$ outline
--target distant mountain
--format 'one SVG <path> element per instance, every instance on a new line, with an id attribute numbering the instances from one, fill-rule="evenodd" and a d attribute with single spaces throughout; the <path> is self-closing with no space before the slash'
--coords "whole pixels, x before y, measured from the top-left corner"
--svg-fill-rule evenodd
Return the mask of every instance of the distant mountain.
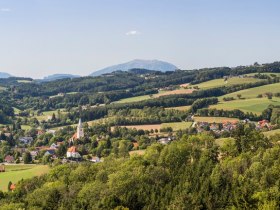
<path id="1" fill-rule="evenodd" d="M 176 67 L 176 66 L 167 62 L 156 60 L 143 60 L 138 59 L 125 63 L 112 66 L 93 72 L 90 76 L 98 76 L 104 74 L 111 73 L 118 70 L 126 71 L 132 69 L 140 69 L 153 70 L 165 72 L 168 71 L 173 71 L 179 68 Z"/>
<path id="2" fill-rule="evenodd" d="M 13 76 L 8 73 L 4 72 L 0 72 L 0 78 L 8 78 Z"/>
<path id="3" fill-rule="evenodd" d="M 81 77 L 77 75 L 65 74 L 52 74 L 54 75 L 50 75 L 45 77 L 40 81 L 52 81 L 61 79 L 72 78 L 76 78 Z"/>

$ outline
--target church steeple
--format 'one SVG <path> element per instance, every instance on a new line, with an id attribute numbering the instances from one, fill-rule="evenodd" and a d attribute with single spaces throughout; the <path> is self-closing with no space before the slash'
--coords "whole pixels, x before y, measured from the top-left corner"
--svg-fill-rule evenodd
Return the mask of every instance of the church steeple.
<path id="1" fill-rule="evenodd" d="M 84 137 L 84 133 L 81 119 L 79 119 L 79 122 L 77 128 L 77 137 L 78 139 Z"/>

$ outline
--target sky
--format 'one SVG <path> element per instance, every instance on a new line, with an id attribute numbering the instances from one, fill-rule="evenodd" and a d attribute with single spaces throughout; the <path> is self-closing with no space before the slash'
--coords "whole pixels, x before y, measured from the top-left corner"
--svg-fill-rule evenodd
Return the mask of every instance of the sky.
<path id="1" fill-rule="evenodd" d="M 80 75 L 87 75 L 95 71 L 111 65 L 122 63 L 135 59 L 156 59 L 169 62 L 181 69 L 194 69 L 207 67 L 249 65 L 255 62 L 264 63 L 280 61 L 280 0 L 274 0 L 0 0 L 0 72 L 7 72 L 13 75 L 37 78 L 56 73 L 66 73 Z"/>

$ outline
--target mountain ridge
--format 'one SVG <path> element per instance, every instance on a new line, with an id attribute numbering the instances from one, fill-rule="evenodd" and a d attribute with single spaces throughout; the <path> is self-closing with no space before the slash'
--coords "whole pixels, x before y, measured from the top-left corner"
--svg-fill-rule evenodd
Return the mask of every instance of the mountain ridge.
<path id="1" fill-rule="evenodd" d="M 99 76 L 103 74 L 111 73 L 118 70 L 127 71 L 131 69 L 142 69 L 159 71 L 164 72 L 169 71 L 173 71 L 179 68 L 176 67 L 176 66 L 170 63 L 164 61 L 156 60 L 148 60 L 140 59 L 137 59 L 124 63 L 114 65 L 98 70 L 90 74 L 90 76 Z"/>

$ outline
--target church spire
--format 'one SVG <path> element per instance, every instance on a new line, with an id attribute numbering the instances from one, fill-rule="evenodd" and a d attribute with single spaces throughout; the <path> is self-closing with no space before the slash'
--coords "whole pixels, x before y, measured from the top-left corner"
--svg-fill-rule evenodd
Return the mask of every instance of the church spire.
<path id="1" fill-rule="evenodd" d="M 77 128 L 77 137 L 78 139 L 84 137 L 84 132 L 81 118 L 80 117 L 79 122 Z"/>

